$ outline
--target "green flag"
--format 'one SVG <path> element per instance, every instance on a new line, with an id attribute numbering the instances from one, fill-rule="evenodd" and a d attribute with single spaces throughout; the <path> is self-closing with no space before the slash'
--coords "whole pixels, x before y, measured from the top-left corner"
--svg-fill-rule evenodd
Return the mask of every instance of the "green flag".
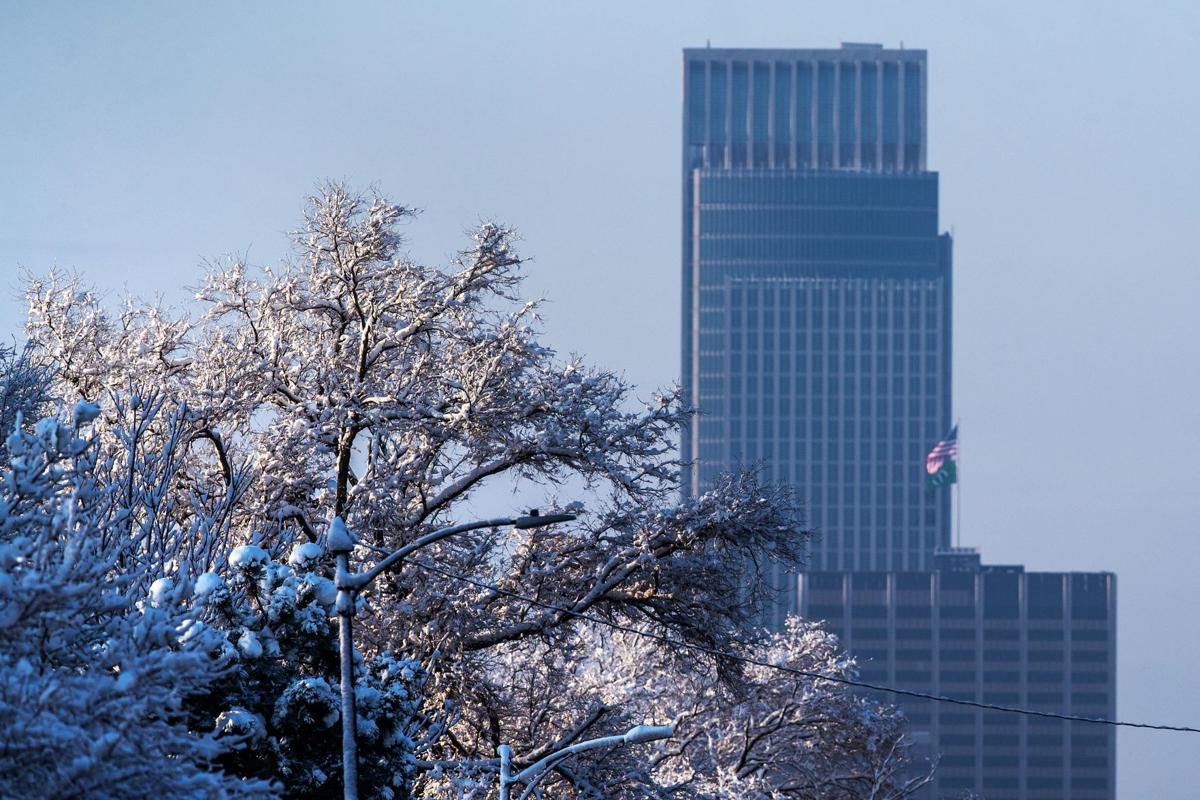
<path id="1" fill-rule="evenodd" d="M 945 486 L 948 486 L 957 482 L 957 473 L 955 461 L 946 459 L 941 465 L 935 473 L 926 475 L 926 487 L 931 490 Z"/>
<path id="2" fill-rule="evenodd" d="M 926 463 L 926 486 L 930 490 L 957 483 L 956 461 L 957 457 L 957 424 L 951 428 L 947 437 L 936 444 L 927 456 Z"/>

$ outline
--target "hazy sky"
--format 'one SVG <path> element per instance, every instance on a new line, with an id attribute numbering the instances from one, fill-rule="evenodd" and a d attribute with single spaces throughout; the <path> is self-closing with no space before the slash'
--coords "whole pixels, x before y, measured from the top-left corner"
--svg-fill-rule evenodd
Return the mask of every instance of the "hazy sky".
<path id="1" fill-rule="evenodd" d="M 1119 713 L 1124 719 L 1200 724 L 1199 664 L 1200 382 L 1200 282 L 1195 243 L 1200 213 L 1200 7 L 1193 3 L 869 3 L 342 3 L 66 4 L 9 1 L 0 11 L 0 334 L 17 332 L 22 311 L 15 297 L 19 267 L 41 272 L 54 265 L 78 269 L 101 288 L 185 302 L 202 258 L 243 251 L 260 264 L 281 257 L 304 195 L 325 176 L 378 186 L 395 200 L 426 209 L 411 229 L 413 254 L 436 261 L 463 244 L 463 230 L 483 216 L 518 225 L 533 258 L 527 292 L 550 298 L 544 322 L 549 343 L 618 369 L 648 388 L 678 379 L 678 329 L 681 48 L 690 46 L 836 47 L 846 39 L 929 50 L 930 166 L 942 174 L 942 226 L 955 234 L 955 410 L 961 421 L 964 543 L 981 546 L 985 561 L 1050 570 L 1114 570 L 1119 576 Z M 1117 777 L 1122 798 L 1192 798 L 1200 784 L 1200 735 L 1121 731 Z"/>

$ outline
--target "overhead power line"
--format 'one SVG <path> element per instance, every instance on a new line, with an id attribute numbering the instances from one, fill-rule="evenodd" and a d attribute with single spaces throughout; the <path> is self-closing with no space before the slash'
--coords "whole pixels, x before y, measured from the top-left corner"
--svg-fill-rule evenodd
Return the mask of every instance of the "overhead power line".
<path id="1" fill-rule="evenodd" d="M 490 583 L 452 572 L 419 560 L 411 559 L 409 563 L 431 572 L 546 609 L 616 630 L 704 654 L 813 679 L 826 681 L 901 696 L 992 711 L 1059 720 L 1131 728 L 1188 733 L 1200 733 L 1200 728 L 1193 727 L 1123 721 L 1073 715 L 986 703 L 877 684 L 844 677 L 823 674 L 724 651 L 698 644 L 677 640 L 665 635 L 606 620 L 581 612 L 525 596 Z"/>

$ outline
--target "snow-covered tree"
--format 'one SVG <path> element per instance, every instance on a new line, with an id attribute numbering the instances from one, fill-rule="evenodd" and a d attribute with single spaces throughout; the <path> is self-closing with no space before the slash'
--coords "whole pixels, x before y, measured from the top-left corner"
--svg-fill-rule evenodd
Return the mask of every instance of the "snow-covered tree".
<path id="1" fill-rule="evenodd" d="M 804 704 L 746 757 L 783 759 L 769 769 L 742 769 L 728 763 L 729 744 L 699 747 L 686 725 L 713 733 L 757 722 L 767 704 L 799 684 L 718 654 L 792 648 L 787 657 L 838 670 L 815 633 L 768 641 L 753 625 L 767 594 L 757 574 L 772 562 L 795 566 L 805 539 L 789 490 L 761 484 L 753 474 L 723 478 L 704 496 L 680 504 L 675 440 L 689 413 L 674 390 L 640 404 L 620 375 L 556 356 L 537 339 L 536 304 L 519 301 L 520 267 L 512 230 L 488 222 L 447 268 L 426 267 L 405 257 L 399 229 L 414 216 L 412 210 L 331 184 L 309 201 L 292 262 L 257 270 L 237 260 L 209 271 L 196 294 L 205 311 L 198 317 L 128 301 L 114 314 L 75 281 L 53 276 L 28 283 L 29 332 L 40 357 L 57 364 L 57 392 L 104 405 L 98 448 L 130 454 L 122 520 L 140 535 L 140 559 L 157 578 L 188 586 L 199 574 L 213 591 L 187 602 L 241 659 L 228 690 L 193 706 L 220 727 L 270 744 L 267 762 L 292 793 L 329 791 L 325 780 L 337 781 L 330 687 L 337 679 L 322 582 L 331 574 L 321 534 L 336 515 L 357 535 L 356 562 L 364 566 L 467 513 L 464 506 L 485 484 L 516 481 L 557 509 L 556 487 L 577 486 L 588 500 L 576 523 L 518 531 L 483 528 L 432 543 L 390 571 L 360 598 L 360 683 L 369 698 L 359 727 L 388 746 L 363 754 L 365 782 L 377 796 L 462 796 L 492 790 L 497 744 L 511 743 L 520 765 L 581 736 L 603 734 L 662 713 L 685 714 L 686 756 L 624 751 L 562 767 L 541 789 L 550 797 L 616 797 L 785 796 L 803 773 L 814 787 L 840 770 L 894 776 L 906 757 L 895 715 L 817 681 L 803 688 Z M 635 627 L 660 638 L 643 643 L 640 660 L 656 668 L 620 678 L 625 691 L 609 700 L 589 674 L 622 654 L 590 644 L 605 622 Z M 371 705 L 393 680 L 399 663 L 408 706 L 372 718 Z M 820 740 L 844 743 L 826 757 L 789 746 L 819 729 Z M 249 751 L 227 763 L 258 775 L 264 762 Z M 307 543 L 313 563 L 280 565 Z M 175 442 L 169 463 L 153 456 Z"/>
<path id="2" fill-rule="evenodd" d="M 269 796 L 268 785 L 221 773 L 214 765 L 224 747 L 210 731 L 189 731 L 183 699 L 213 683 L 228 665 L 206 653 L 196 638 L 192 618 L 163 608 L 164 583 L 156 583 L 149 594 L 143 591 L 136 550 L 115 497 L 121 487 L 102 480 L 115 466 L 100 457 L 83 432 L 99 409 L 80 401 L 66 421 L 51 416 L 24 427 L 17 415 L 5 443 L 9 467 L 0 471 L 0 665 L 0 796 L 145 798 L 155 796 L 217 798 Z M 30 395 L 21 403 L 24 411 L 40 404 Z"/>
<path id="3" fill-rule="evenodd" d="M 702 796 L 732 800 L 765 800 L 769 798 L 820 798 L 824 800 L 892 800 L 909 795 L 929 781 L 930 772 L 911 762 L 903 719 L 892 709 L 869 700 L 840 681 L 858 677 L 853 660 L 839 648 L 836 638 L 815 624 L 791 618 L 784 631 L 774 633 L 741 654 L 754 661 L 737 682 L 723 682 L 697 671 L 672 669 L 659 652 L 627 634 L 620 634 L 603 649 L 610 656 L 591 672 L 591 688 L 609 704 L 649 708 L 659 717 L 678 719 L 676 739 L 654 758 L 658 780 L 669 785 L 685 783 Z"/>
<path id="4" fill-rule="evenodd" d="M 52 378 L 51 371 L 32 362 L 30 347 L 19 349 L 0 345 L 0 464 L 7 463 L 6 438 L 22 418 L 27 422 L 39 420 L 49 404 L 49 389 Z"/>

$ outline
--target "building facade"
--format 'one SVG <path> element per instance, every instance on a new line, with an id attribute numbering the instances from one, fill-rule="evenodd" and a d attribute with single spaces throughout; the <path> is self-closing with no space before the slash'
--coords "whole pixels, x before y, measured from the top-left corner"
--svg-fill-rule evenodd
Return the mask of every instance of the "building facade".
<path id="1" fill-rule="evenodd" d="M 950 549 L 950 492 L 924 488 L 924 457 L 951 427 L 951 240 L 938 229 L 938 175 L 926 167 L 926 52 L 847 44 L 836 50 L 685 50 L 682 173 L 682 385 L 698 412 L 682 439 L 686 491 L 698 495 L 722 472 L 756 464 L 771 481 L 792 484 L 808 505 L 808 523 L 818 532 L 804 575 L 772 575 L 780 599 L 766 622 L 779 627 L 788 613 L 825 621 L 860 662 L 864 681 L 940 696 L 1059 714 L 1115 719 L 1115 577 L 1108 573 L 1026 573 L 1022 567 L 981 566 L 977 553 Z M 1115 794 L 1115 738 L 1112 727 L 886 695 L 903 708 L 917 737 L 940 764 L 926 798 L 961 798 L 968 792 L 994 800 L 1106 800 Z"/>
<path id="2" fill-rule="evenodd" d="M 757 463 L 770 479 L 794 484 L 810 506 L 810 523 L 818 532 L 809 560 L 815 570 L 928 570 L 933 550 L 949 545 L 949 498 L 945 492 L 928 493 L 923 484 L 923 457 L 950 426 L 951 247 L 948 235 L 938 233 L 938 174 L 926 170 L 926 59 L 924 51 L 846 44 L 839 50 L 688 50 L 684 51 L 682 372 L 684 393 L 700 411 L 683 437 L 683 454 L 695 464 L 685 476 L 688 492 L 699 493 L 721 472 Z M 794 582 L 780 575 L 781 613 L 797 611 Z"/>
<path id="3" fill-rule="evenodd" d="M 1113 573 L 1031 573 L 1018 566 L 982 566 L 976 552 L 958 549 L 938 555 L 931 571 L 878 573 L 814 572 L 800 576 L 800 612 L 807 618 L 823 620 L 860 662 L 860 677 L 866 682 L 988 704 L 1092 718 L 1116 719 L 1116 582 Z M 1111 800 L 1115 795 L 1115 727 L 1009 713 L 883 694 L 880 698 L 901 704 L 916 740 L 939 758 L 935 782 L 925 796 L 933 798 L 958 798 L 970 791 L 991 800 Z"/>

